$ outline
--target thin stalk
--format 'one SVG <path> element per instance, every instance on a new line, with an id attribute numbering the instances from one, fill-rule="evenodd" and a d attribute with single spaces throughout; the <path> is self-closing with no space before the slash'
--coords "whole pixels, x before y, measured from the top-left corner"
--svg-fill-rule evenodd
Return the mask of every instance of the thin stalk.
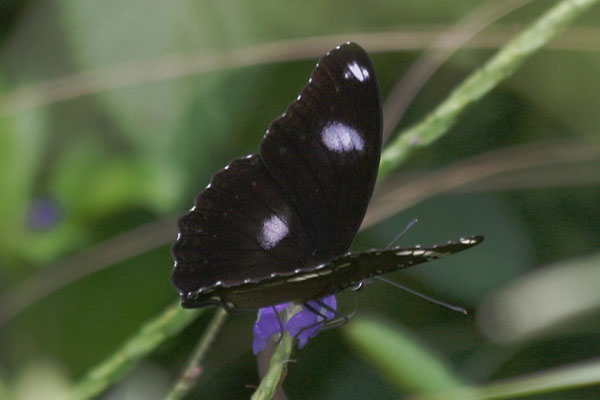
<path id="1" fill-rule="evenodd" d="M 79 383 L 74 386 L 69 398 L 74 400 L 94 398 L 101 393 L 111 385 L 119 380 L 128 372 L 144 357 L 154 350 L 168 338 L 177 334 L 196 318 L 204 310 L 188 310 L 181 308 L 178 302 L 169 307 L 159 315 L 145 324 L 136 335 L 132 337 L 118 350 L 90 371 Z"/>
<path id="2" fill-rule="evenodd" d="M 208 350 L 215 339 L 226 319 L 227 313 L 225 309 L 221 307 L 218 308 L 189 360 L 187 365 L 183 372 L 171 391 L 166 397 L 167 400 L 175 400 L 183 398 L 193 387 L 196 383 L 198 378 L 201 374 L 203 369 L 201 365 Z"/>
<path id="3" fill-rule="evenodd" d="M 477 101 L 510 76 L 532 55 L 559 33 L 563 31 L 573 19 L 598 2 L 598 0 L 563 0 L 549 10 L 534 22 L 524 31 L 506 45 L 489 60 L 483 67 L 472 74 L 461 84 L 432 112 L 421 122 L 406 130 L 389 145 L 382 154 L 378 179 L 383 178 L 404 161 L 419 148 L 425 147 L 441 137 L 454 125 L 460 115 L 465 111 L 468 106 Z"/>

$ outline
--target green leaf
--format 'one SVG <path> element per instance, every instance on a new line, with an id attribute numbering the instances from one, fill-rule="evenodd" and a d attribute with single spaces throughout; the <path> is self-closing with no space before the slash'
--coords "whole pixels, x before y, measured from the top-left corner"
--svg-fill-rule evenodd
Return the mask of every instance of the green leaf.
<path id="1" fill-rule="evenodd" d="M 465 387 L 436 394 L 416 397 L 421 400 L 483 400 L 520 398 L 524 396 L 554 392 L 579 387 L 597 385 L 600 381 L 600 360 L 595 360 L 574 364 L 535 373 L 475 387 Z"/>
<path id="2" fill-rule="evenodd" d="M 429 393 L 464 385 L 463 381 L 452 371 L 448 365 L 399 326 L 390 326 L 378 321 L 359 318 L 355 318 L 344 330 L 344 334 L 350 341 L 351 346 L 355 347 L 358 352 L 370 362 L 380 369 L 383 374 L 393 383 L 403 390 L 415 393 Z"/>
<path id="3" fill-rule="evenodd" d="M 600 293 L 597 286 L 600 281 L 600 252 L 590 256 L 578 259 L 569 260 L 542 268 L 530 273 L 511 283 L 488 297 L 478 310 L 479 327 L 492 340 L 502 343 L 520 342 L 545 336 L 551 331 L 571 328 L 580 325 L 573 322 L 600 310 Z"/>

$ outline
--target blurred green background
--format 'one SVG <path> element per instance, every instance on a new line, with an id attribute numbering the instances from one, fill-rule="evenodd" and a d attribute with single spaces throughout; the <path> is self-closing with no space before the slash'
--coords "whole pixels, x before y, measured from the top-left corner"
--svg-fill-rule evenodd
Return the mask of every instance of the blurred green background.
<path id="1" fill-rule="evenodd" d="M 175 238 L 175 218 L 187 210 L 213 173 L 235 157 L 255 152 L 268 125 L 296 96 L 320 56 L 340 42 L 354 39 L 372 54 L 384 98 L 437 36 L 484 7 L 507 2 L 520 5 L 475 36 L 444 62 L 409 105 L 395 132 L 418 122 L 509 39 L 555 3 L 547 1 L 494 2 L 433 0 L 296 2 L 254 1 L 22 1 L 0 3 L 0 336 L 0 397 L 24 399 L 56 398 L 177 297 L 169 282 L 172 261 L 168 248 Z M 471 167 L 482 172 L 496 159 L 488 152 L 498 150 L 505 169 L 445 193 L 425 190 L 418 204 L 405 208 L 399 199 L 396 213 L 361 233 L 352 248 L 384 247 L 415 217 L 421 221 L 398 241 L 400 245 L 431 244 L 472 234 L 484 234 L 486 242 L 467 252 L 388 277 L 470 310 L 464 317 L 378 282 L 358 292 L 359 314 L 408 332 L 467 382 L 483 383 L 592 359 L 600 356 L 600 261 L 598 250 L 600 239 L 600 151 L 598 145 L 600 118 L 600 9 L 596 7 L 575 21 L 568 31 L 526 62 L 520 70 L 465 113 L 448 134 L 428 148 L 418 152 L 384 183 L 389 190 L 409 182 L 427 182 L 429 175 L 481 154 Z M 352 398 L 394 399 L 411 392 L 381 372 L 345 333 L 350 326 L 324 332 L 294 356 L 284 386 L 289 398 L 347 399 Z M 190 398 L 248 398 L 259 380 L 250 342 L 255 313 L 232 315 L 209 352 L 199 384 Z M 207 312 L 181 334 L 162 345 L 101 398 L 163 398 L 209 319 Z M 598 386 L 529 397 L 548 399 L 600 398 Z M 353 310 L 353 294 L 341 294 L 341 310 Z M 373 36 L 383 31 L 399 35 L 397 40 Z M 313 38 L 301 46 L 292 39 Z M 546 161 L 535 165 L 535 156 Z"/>

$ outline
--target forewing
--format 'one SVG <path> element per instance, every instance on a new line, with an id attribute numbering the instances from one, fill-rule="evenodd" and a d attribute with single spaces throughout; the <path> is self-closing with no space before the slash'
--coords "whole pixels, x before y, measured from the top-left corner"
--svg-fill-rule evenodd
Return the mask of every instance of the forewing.
<path id="1" fill-rule="evenodd" d="M 300 95 L 287 109 L 285 113 L 271 124 L 261 145 L 261 156 L 269 172 L 282 190 L 291 208 L 295 210 L 314 249 L 314 259 L 318 262 L 324 262 L 347 251 L 363 219 L 376 180 L 381 150 L 382 115 L 379 90 L 374 69 L 366 53 L 356 44 L 346 43 L 328 53 L 318 64 Z"/>
<path id="2" fill-rule="evenodd" d="M 260 154 L 232 161 L 225 169 L 215 174 L 206 189 L 197 196 L 195 206 L 179 222 L 180 235 L 172 250 L 175 261 L 172 282 L 184 298 L 193 299 L 210 287 L 218 286 L 226 288 L 264 280 L 274 275 L 291 273 L 299 268 L 313 267 L 345 252 L 360 226 L 375 183 L 381 148 L 381 103 L 374 70 L 365 52 L 358 45 L 347 43 L 328 53 L 318 64 L 297 100 L 292 103 L 283 115 L 272 123 L 261 144 Z"/>

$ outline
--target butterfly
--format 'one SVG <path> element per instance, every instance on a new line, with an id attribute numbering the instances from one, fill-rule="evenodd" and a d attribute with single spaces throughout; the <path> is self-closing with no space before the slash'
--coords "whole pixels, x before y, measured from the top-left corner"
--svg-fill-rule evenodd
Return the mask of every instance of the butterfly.
<path id="1" fill-rule="evenodd" d="M 319 61 L 306 85 L 282 115 L 271 123 L 261 142 L 259 152 L 233 160 L 223 169 L 214 174 L 209 184 L 196 198 L 193 208 L 178 221 L 179 235 L 172 249 L 175 264 L 171 280 L 181 297 L 183 307 L 193 308 L 218 304 L 229 311 L 251 310 L 292 301 L 303 302 L 355 287 L 368 278 L 463 251 L 481 242 L 484 237 L 474 236 L 430 247 L 394 248 L 353 253 L 346 253 L 362 222 L 375 185 L 382 146 L 382 111 L 380 91 L 373 66 L 366 52 L 358 44 L 347 42 L 330 51 Z"/>

